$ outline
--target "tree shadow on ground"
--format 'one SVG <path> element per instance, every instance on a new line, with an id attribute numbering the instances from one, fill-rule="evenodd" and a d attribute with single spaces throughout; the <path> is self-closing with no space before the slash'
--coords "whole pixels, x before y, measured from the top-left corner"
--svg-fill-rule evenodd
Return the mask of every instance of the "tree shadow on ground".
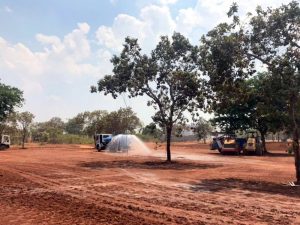
<path id="1" fill-rule="evenodd" d="M 265 154 L 266 156 L 273 157 L 294 157 L 294 155 L 282 152 L 269 152 Z"/>
<path id="2" fill-rule="evenodd" d="M 162 161 L 142 161 L 142 162 L 130 160 L 119 160 L 117 161 L 103 161 L 91 162 L 81 163 L 80 166 L 85 167 L 87 167 L 93 169 L 114 168 L 127 168 L 146 169 L 150 169 L 171 170 L 179 170 L 200 169 L 205 169 L 221 167 L 223 165 L 209 164 L 191 162 L 173 161 L 172 162 Z"/>
<path id="3" fill-rule="evenodd" d="M 294 187 L 282 184 L 268 182 L 260 181 L 251 181 L 233 178 L 229 178 L 225 179 L 207 179 L 200 182 L 194 185 L 190 188 L 192 191 L 199 192 L 208 191 L 213 192 L 217 192 L 230 190 L 235 189 L 245 190 L 253 192 L 272 194 L 278 194 L 290 197 L 295 197 L 300 198 L 300 187 Z"/>
<path id="4" fill-rule="evenodd" d="M 221 154 L 220 153 L 216 151 L 217 152 L 210 152 L 206 154 L 213 155 L 218 155 L 226 157 L 228 156 L 241 157 L 247 156 L 258 157 L 266 157 L 264 156 L 271 157 L 294 157 L 294 155 L 283 152 L 270 152 L 266 153 L 262 156 L 259 156 L 252 152 L 250 152 L 246 154 L 242 153 L 238 155 L 238 154 L 230 152 L 228 152 Z"/>

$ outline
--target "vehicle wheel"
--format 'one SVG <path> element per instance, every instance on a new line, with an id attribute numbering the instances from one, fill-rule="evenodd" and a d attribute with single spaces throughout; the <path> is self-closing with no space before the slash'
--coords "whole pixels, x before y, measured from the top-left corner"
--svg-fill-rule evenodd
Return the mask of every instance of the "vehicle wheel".
<path id="1" fill-rule="evenodd" d="M 97 143 L 96 149 L 99 153 L 100 150 L 100 147 Z"/>
<path id="2" fill-rule="evenodd" d="M 9 145 L 1 144 L 0 145 L 0 150 L 4 150 L 9 148 Z"/>

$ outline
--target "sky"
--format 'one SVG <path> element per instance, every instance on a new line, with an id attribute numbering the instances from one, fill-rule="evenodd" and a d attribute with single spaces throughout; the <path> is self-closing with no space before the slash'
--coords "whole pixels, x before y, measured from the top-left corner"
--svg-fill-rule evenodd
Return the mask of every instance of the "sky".
<path id="1" fill-rule="evenodd" d="M 35 121 L 45 121 L 55 116 L 61 117 L 65 121 L 83 111 L 104 110 L 113 111 L 125 106 L 132 107 L 144 124 L 150 123 L 154 110 L 146 105 L 147 97 L 141 97 L 129 99 L 125 94 L 117 99 L 98 93 L 90 94 L 90 85 L 96 85 L 98 80 L 107 74 L 111 74 L 112 66 L 110 62 L 111 57 L 121 51 L 125 37 L 129 36 L 137 38 L 144 52 L 149 53 L 155 46 L 161 35 L 171 35 L 175 31 L 179 32 L 188 37 L 193 44 L 198 44 L 200 37 L 219 23 L 226 20 L 226 14 L 233 1 L 229 0 L 92 0 L 53 0 L 49 1 L 31 0 L 0 0 L 0 82 L 17 87 L 24 91 L 25 103 L 19 111 L 31 111 L 35 116 Z M 234 0 L 238 3 L 241 16 L 251 12 L 259 5 L 263 7 L 276 7 L 289 2 L 285 0 Z M 203 114 L 206 119 L 211 115 Z"/>

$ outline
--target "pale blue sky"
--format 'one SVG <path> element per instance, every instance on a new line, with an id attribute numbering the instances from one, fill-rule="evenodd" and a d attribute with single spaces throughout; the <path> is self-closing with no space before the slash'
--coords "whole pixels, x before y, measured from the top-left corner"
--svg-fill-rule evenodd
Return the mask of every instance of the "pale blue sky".
<path id="1" fill-rule="evenodd" d="M 54 116 L 59 116 L 65 120 L 72 117 L 78 113 L 87 110 L 105 109 L 111 111 L 125 106 L 122 98 L 114 100 L 109 96 L 89 93 L 89 87 L 95 84 L 104 75 L 111 72 L 111 66 L 109 59 L 120 51 L 125 36 L 133 36 L 138 38 L 143 49 L 147 52 L 153 48 L 160 35 L 170 35 L 175 31 L 179 31 L 188 37 L 195 45 L 202 35 L 221 21 L 226 20 L 226 13 L 232 2 L 231 0 L 141 0 L 137 1 L 129 0 L 87 0 L 83 1 L 61 0 L 42 1 L 38 0 L 0 0 L 0 76 L 1 82 L 18 87 L 24 91 L 26 102 L 21 111 L 26 110 L 30 111 L 36 115 L 36 121 L 42 121 L 47 120 Z M 151 122 L 152 109 L 146 106 L 146 98 L 130 99 L 126 98 L 128 106 L 132 107 L 145 124 Z M 261 2 L 257 0 L 252 1 L 240 0 L 238 1 L 242 13 L 252 11 L 258 3 L 264 6 L 276 6 L 290 1 L 282 0 L 268 0 Z"/>

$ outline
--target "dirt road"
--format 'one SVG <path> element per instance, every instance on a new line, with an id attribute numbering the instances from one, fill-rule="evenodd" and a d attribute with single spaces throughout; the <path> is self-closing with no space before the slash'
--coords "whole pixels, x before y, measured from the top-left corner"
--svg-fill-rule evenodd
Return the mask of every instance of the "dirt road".
<path id="1" fill-rule="evenodd" d="M 0 153 L 0 224 L 142 224 L 300 224 L 300 189 L 296 187 L 291 187 L 284 184 L 295 179 L 294 175 L 293 158 L 285 155 L 283 151 L 274 151 L 271 155 L 263 157 L 247 156 L 220 155 L 216 152 L 207 150 L 207 146 L 195 143 L 178 143 L 173 145 L 173 154 L 174 162 L 170 164 L 164 163 L 163 145 L 150 156 L 137 156 L 101 153 L 95 152 L 90 146 L 61 145 L 32 146 L 25 150 L 14 148 Z M 277 150 L 273 145 L 272 150 Z"/>

